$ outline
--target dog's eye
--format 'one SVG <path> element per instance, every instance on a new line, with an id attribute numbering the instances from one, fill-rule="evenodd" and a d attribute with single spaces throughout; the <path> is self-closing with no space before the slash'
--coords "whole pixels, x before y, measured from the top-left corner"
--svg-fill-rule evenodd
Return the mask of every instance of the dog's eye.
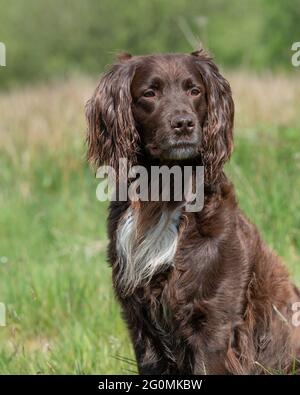
<path id="1" fill-rule="evenodd" d="M 144 97 L 148 98 L 155 97 L 155 95 L 156 95 L 154 90 L 150 89 L 146 90 L 143 94 Z"/>
<path id="2" fill-rule="evenodd" d="M 197 88 L 195 87 L 190 90 L 190 94 L 193 96 L 197 96 L 200 95 L 201 91 Z"/>

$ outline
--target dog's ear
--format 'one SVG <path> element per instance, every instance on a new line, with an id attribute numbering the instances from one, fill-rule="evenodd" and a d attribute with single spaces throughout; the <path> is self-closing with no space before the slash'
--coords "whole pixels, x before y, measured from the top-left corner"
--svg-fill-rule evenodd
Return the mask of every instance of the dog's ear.
<path id="1" fill-rule="evenodd" d="M 117 58 L 120 63 L 126 62 L 131 59 L 132 59 L 132 55 L 126 52 L 124 52 L 119 54 L 118 54 Z"/>
<path id="2" fill-rule="evenodd" d="M 136 163 L 136 155 L 138 148 L 138 142 L 139 136 L 136 129 L 131 109 L 131 104 L 132 100 L 130 88 L 135 71 L 135 65 L 126 54 L 127 60 L 123 57 L 121 63 L 116 64 L 109 69 L 102 77 L 92 97 L 86 104 L 86 116 L 88 124 L 87 140 L 88 152 L 88 160 L 93 164 L 99 166 L 104 164 L 112 166 L 114 169 L 118 169 L 119 158 L 126 158 L 129 166 L 131 166 Z"/>
<path id="3" fill-rule="evenodd" d="M 233 137 L 234 105 L 230 86 L 226 79 L 221 75 L 217 67 L 211 58 L 202 50 L 191 53 L 193 59 L 200 73 L 206 89 L 207 101 L 208 108 L 206 121 L 205 121 L 201 146 L 201 153 L 203 164 L 205 168 L 205 183 L 210 184 L 215 182 L 221 174 L 224 164 L 230 157 L 233 147 Z"/>

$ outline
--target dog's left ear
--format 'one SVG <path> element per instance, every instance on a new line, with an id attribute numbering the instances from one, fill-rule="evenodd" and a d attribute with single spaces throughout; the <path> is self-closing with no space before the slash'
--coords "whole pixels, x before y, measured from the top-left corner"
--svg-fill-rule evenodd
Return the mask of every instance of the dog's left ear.
<path id="1" fill-rule="evenodd" d="M 109 165 L 118 171 L 120 158 L 126 158 L 130 167 L 136 163 L 136 154 L 138 150 L 138 144 L 139 136 L 135 124 L 131 109 L 131 104 L 132 100 L 130 88 L 135 72 L 135 64 L 130 60 L 131 56 L 127 54 L 119 57 L 119 62 L 111 67 L 102 77 L 91 99 L 87 102 L 86 109 L 86 116 L 88 124 L 87 138 L 88 152 L 88 159 L 92 164 L 101 165 Z"/>
<path id="2" fill-rule="evenodd" d="M 119 54 L 118 54 L 117 58 L 120 63 L 122 63 L 126 62 L 131 59 L 132 59 L 132 55 L 130 53 L 124 52 Z"/>
<path id="3" fill-rule="evenodd" d="M 192 53 L 196 66 L 200 73 L 206 89 L 208 110 L 203 132 L 201 148 L 201 153 L 203 164 L 205 168 L 205 183 L 211 184 L 217 181 L 222 172 L 224 163 L 229 159 L 233 148 L 233 133 L 234 111 L 234 105 L 230 86 L 226 79 L 221 75 L 217 67 L 211 58 L 202 50 Z"/>

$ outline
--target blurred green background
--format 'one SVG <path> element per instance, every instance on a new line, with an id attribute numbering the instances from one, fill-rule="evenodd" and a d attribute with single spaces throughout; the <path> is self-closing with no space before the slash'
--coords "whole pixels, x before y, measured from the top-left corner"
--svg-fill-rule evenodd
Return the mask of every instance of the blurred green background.
<path id="1" fill-rule="evenodd" d="M 106 64 L 111 62 L 116 52 L 124 50 L 139 54 L 147 52 L 185 52 L 195 48 L 200 40 L 215 55 L 220 64 L 232 67 L 244 67 L 255 70 L 270 69 L 290 69 L 291 44 L 300 37 L 300 6 L 298 0 L 171 0 L 132 0 L 127 2 L 119 0 L 42 0 L 0 0 L 0 40 L 7 45 L 7 68 L 0 73 L 0 87 L 8 86 L 75 73 L 98 73 Z"/>
<path id="2" fill-rule="evenodd" d="M 250 219 L 258 225 L 268 243 L 284 258 L 296 283 L 300 284 L 300 118 L 300 67 L 296 68 L 291 65 L 292 43 L 300 40 L 300 1 L 182 0 L 98 0 L 0 0 L 0 41 L 6 44 L 6 67 L 0 67 L 0 303 L 5 303 L 7 311 L 7 325 L 0 328 L 0 373 L 126 373 L 136 371 L 133 352 L 112 291 L 110 273 L 106 260 L 106 227 L 107 205 L 96 201 L 97 180 L 85 160 L 85 131 L 84 104 L 91 95 L 100 74 L 120 50 L 137 54 L 155 52 L 190 51 L 198 47 L 200 41 L 214 56 L 231 85 L 236 106 L 235 151 L 226 169 L 234 182 L 241 205 Z"/>

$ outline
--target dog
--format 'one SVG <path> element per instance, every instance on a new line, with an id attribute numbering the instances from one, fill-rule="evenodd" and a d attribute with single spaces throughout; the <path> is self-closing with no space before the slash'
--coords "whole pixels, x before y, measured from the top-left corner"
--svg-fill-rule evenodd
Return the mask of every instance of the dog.
<path id="1" fill-rule="evenodd" d="M 88 160 L 98 166 L 105 164 L 119 169 L 119 158 L 127 158 L 129 166 L 142 165 L 149 171 L 153 165 L 176 166 L 204 166 L 204 203 L 201 211 L 187 212 L 181 202 L 144 201 L 115 201 L 110 204 L 108 223 L 109 248 L 108 255 L 112 271 L 113 286 L 131 337 L 140 374 L 266 374 L 272 372 L 288 373 L 295 370 L 300 353 L 300 329 L 292 323 L 293 305 L 300 300 L 300 293 L 291 280 L 279 257 L 265 244 L 256 228 L 239 209 L 233 186 L 224 173 L 223 166 L 230 158 L 233 146 L 234 105 L 230 86 L 212 59 L 203 49 L 189 54 L 173 54 L 141 56 L 121 55 L 118 61 L 102 77 L 92 97 L 86 104 Z"/>

